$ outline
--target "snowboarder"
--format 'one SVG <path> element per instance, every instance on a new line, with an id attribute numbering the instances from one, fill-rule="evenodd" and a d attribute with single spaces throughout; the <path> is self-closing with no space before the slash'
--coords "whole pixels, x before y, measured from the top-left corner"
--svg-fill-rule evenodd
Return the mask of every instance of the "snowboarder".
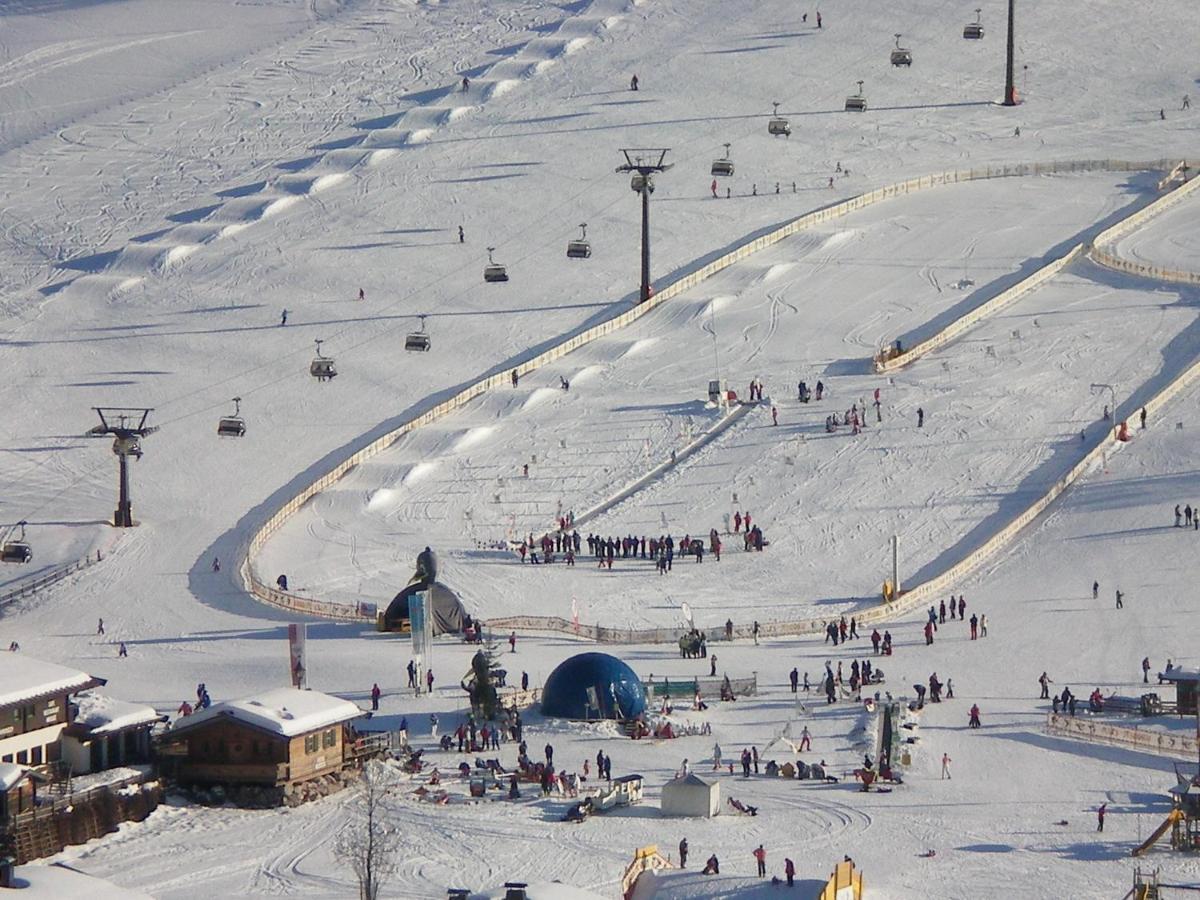
<path id="1" fill-rule="evenodd" d="M 370 693 L 372 707 L 372 711 L 378 711 L 379 707 L 379 701 L 381 694 L 381 690 L 378 684 L 374 683 Z"/>
<path id="2" fill-rule="evenodd" d="M 757 872 L 759 877 L 766 877 L 766 853 L 762 843 L 752 852 L 757 864 Z"/>
<path id="3" fill-rule="evenodd" d="M 950 769 L 949 767 L 952 760 L 947 753 L 943 753 L 942 762 L 941 776 L 943 780 L 951 778 Z"/>
<path id="4" fill-rule="evenodd" d="M 686 868 L 686 865 L 689 849 L 686 837 L 680 841 L 679 848 L 680 868 Z"/>
<path id="5" fill-rule="evenodd" d="M 1103 832 L 1104 828 L 1104 820 L 1106 812 L 1107 803 L 1102 803 L 1097 810 L 1097 819 L 1098 823 L 1097 832 Z"/>
<path id="6" fill-rule="evenodd" d="M 288 315 L 288 311 L 285 307 L 281 313 L 280 326 L 286 326 L 287 322 Z"/>
<path id="7" fill-rule="evenodd" d="M 635 73 L 631 78 L 630 85 L 630 91 L 638 91 L 639 87 L 639 81 L 638 77 Z"/>

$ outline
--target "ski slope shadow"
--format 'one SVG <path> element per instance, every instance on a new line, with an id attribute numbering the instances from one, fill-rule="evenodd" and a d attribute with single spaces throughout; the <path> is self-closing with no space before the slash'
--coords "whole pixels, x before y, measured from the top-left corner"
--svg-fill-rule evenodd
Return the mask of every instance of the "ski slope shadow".
<path id="1" fill-rule="evenodd" d="M 1087 441 L 1079 441 L 1076 435 L 1068 435 L 1052 446 L 1050 456 L 1028 473 L 1016 487 L 1004 493 L 994 511 L 977 523 L 960 539 L 921 567 L 908 578 L 910 584 L 920 584 L 930 580 L 964 559 L 1024 511 L 1053 484 L 1061 478 L 1088 453 L 1107 438 L 1107 428 L 1094 428 Z M 1133 420 L 1136 411 L 1185 371 L 1200 354 L 1200 321 L 1194 321 L 1167 343 L 1161 351 L 1161 363 L 1157 371 L 1134 390 L 1114 411 L 1113 421 Z M 1052 504 L 1038 519 L 1044 519 L 1057 504 Z"/>

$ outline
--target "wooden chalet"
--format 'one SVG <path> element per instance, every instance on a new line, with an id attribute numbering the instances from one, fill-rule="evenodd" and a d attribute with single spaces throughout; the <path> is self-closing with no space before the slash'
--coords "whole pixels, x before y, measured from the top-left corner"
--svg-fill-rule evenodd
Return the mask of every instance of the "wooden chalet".
<path id="1" fill-rule="evenodd" d="M 164 739 L 163 755 L 175 758 L 174 775 L 181 783 L 191 785 L 257 785 L 267 787 L 288 786 L 343 769 L 352 755 L 348 722 L 364 714 L 354 703 L 322 693 L 287 687 L 272 690 L 241 699 L 222 702 L 177 720 Z"/>
<path id="2" fill-rule="evenodd" d="M 1165 681 L 1175 685 L 1177 693 L 1177 712 L 1181 715 L 1197 715 L 1198 701 L 1200 694 L 1200 668 L 1175 666 L 1165 671 L 1159 675 L 1160 681 Z"/>
<path id="3" fill-rule="evenodd" d="M 119 766 L 151 763 L 151 732 L 155 725 L 168 719 L 152 707 L 123 701 L 93 692 L 85 692 L 76 696 L 72 704 L 73 714 L 72 721 L 62 732 L 62 759 L 73 775 L 92 773 Z"/>
<path id="4" fill-rule="evenodd" d="M 18 652 L 0 653 L 0 762 L 48 770 L 61 759 L 61 734 L 72 723 L 73 711 L 70 699 L 75 693 L 105 684 L 104 680 L 70 668 L 32 658 Z"/>

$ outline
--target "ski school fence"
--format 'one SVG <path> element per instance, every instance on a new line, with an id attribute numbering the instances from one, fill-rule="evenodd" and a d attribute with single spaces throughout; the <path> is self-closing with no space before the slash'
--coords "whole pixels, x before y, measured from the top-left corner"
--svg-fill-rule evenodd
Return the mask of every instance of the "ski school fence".
<path id="1" fill-rule="evenodd" d="M 98 550 L 96 554 L 91 554 L 12 587 L 0 594 L 0 608 L 7 606 L 23 598 L 31 596 L 74 573 L 90 567 L 103 559 Z"/>
<path id="2" fill-rule="evenodd" d="M 895 371 L 945 346 L 986 318 L 1017 301 L 1055 276 L 1073 261 L 1085 254 L 1103 266 L 1164 281 L 1200 283 L 1200 276 L 1129 263 L 1097 250 L 1098 246 L 1136 229 L 1190 195 L 1200 182 L 1193 180 L 1180 186 L 1100 233 L 1090 246 L 1081 243 L 1071 248 L 1068 252 L 954 321 L 945 328 L 907 350 L 893 355 L 886 349 L 875 357 L 875 371 L 881 374 Z M 1170 175 L 1158 183 L 1158 190 L 1168 187 L 1173 179 Z M 1185 164 L 1181 163 L 1171 170 L 1172 175 L 1181 171 Z"/>
<path id="3" fill-rule="evenodd" d="M 1126 260 L 1100 248 L 1106 245 L 1112 245 L 1116 240 L 1141 226 L 1151 219 L 1189 197 L 1200 188 L 1200 178 L 1183 184 L 1138 212 L 1107 229 L 1096 237 L 1088 254 L 1093 261 L 1106 268 L 1166 283 L 1200 284 L 1200 273 L 1176 270 Z M 1183 171 L 1184 164 L 1180 163 L 1172 173 Z"/>
<path id="4" fill-rule="evenodd" d="M 248 592 L 264 603 L 299 613 L 337 619 L 373 620 L 372 604 L 348 605 L 306 598 L 274 588 L 259 579 L 253 562 L 266 541 L 314 496 L 332 486 L 359 465 L 386 450 L 404 436 L 455 411 L 487 391 L 508 387 L 512 371 L 523 377 L 589 343 L 621 329 L 717 273 L 802 231 L 888 199 L 943 185 L 997 178 L 1104 171 L 1168 170 L 1173 164 L 1166 160 L 1138 162 L 1111 159 L 1066 161 L 990 166 L 932 174 L 889 185 L 806 214 L 715 259 L 657 291 L 649 300 L 577 334 L 511 367 L 476 380 L 450 398 L 435 405 L 358 450 L 304 488 L 268 517 L 241 548 L 239 573 Z M 824 627 L 814 621 L 801 631 L 772 631 L 772 625 L 782 627 L 785 623 L 765 623 L 762 634 L 805 633 Z M 672 635 L 668 640 L 678 640 L 682 629 L 657 629 Z M 595 625 L 597 632 L 633 632 L 629 629 L 605 629 Z M 738 635 L 749 634 L 749 625 L 738 629 Z M 792 630 L 803 623 L 786 623 Z M 576 627 L 566 622 L 568 634 Z"/>
<path id="5" fill-rule="evenodd" d="M 1089 742 L 1128 748 L 1161 755 L 1183 757 L 1194 760 L 1198 751 L 1196 737 L 1185 733 L 1175 733 L 1129 725 L 1120 725 L 1090 716 L 1071 716 L 1063 714 L 1049 713 L 1047 717 L 1046 730 L 1049 734 L 1082 740 Z"/>

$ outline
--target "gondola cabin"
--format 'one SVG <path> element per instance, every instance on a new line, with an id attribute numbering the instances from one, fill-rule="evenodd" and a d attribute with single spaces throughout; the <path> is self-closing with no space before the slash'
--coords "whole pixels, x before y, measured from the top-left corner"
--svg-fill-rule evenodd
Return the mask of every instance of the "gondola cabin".
<path id="1" fill-rule="evenodd" d="M 977 8 L 976 11 L 977 16 L 976 21 L 965 26 L 963 30 L 963 38 L 969 40 L 981 40 L 984 36 L 984 30 L 981 21 L 981 8 Z"/>
<path id="2" fill-rule="evenodd" d="M 217 431 L 218 435 L 224 437 L 242 437 L 245 433 L 245 421 L 239 417 L 228 417 L 219 419 Z"/>
<path id="3" fill-rule="evenodd" d="M 712 162 L 711 169 L 711 175 L 715 177 L 731 177 L 734 173 L 734 165 L 729 155 L 730 144 L 725 144 L 726 151 L 723 157 Z"/>
<path id="4" fill-rule="evenodd" d="M 845 110 L 861 112 L 866 110 L 867 106 L 867 101 L 862 89 L 863 81 L 858 81 L 859 89 L 857 94 L 847 97 L 845 104 Z"/>
<path id="5" fill-rule="evenodd" d="M 23 541 L 7 541 L 0 548 L 0 561 L 7 563 L 27 563 L 31 562 L 33 555 L 31 547 Z"/>
<path id="6" fill-rule="evenodd" d="M 245 422 L 240 416 L 240 397 L 233 398 L 235 405 L 235 411 L 233 415 L 221 418 L 218 423 L 217 432 L 219 436 L 226 437 L 242 437 L 245 433 Z"/>
<path id="7" fill-rule="evenodd" d="M 590 258 L 591 254 L 591 248 L 590 244 L 586 238 L 586 223 L 581 223 L 581 238 L 568 241 L 566 253 L 568 259 L 583 259 Z"/>
<path id="8" fill-rule="evenodd" d="M 483 274 L 484 281 L 487 283 L 493 283 L 506 282 L 509 280 L 505 266 L 494 262 L 492 255 L 494 248 L 489 246 L 488 250 L 489 260 L 489 264 L 485 266 Z"/>
<path id="9" fill-rule="evenodd" d="M 778 115 L 778 109 L 779 103 L 774 103 L 775 112 L 768 124 L 768 133 L 773 136 L 790 136 L 791 132 L 790 125 L 788 119 Z"/>

